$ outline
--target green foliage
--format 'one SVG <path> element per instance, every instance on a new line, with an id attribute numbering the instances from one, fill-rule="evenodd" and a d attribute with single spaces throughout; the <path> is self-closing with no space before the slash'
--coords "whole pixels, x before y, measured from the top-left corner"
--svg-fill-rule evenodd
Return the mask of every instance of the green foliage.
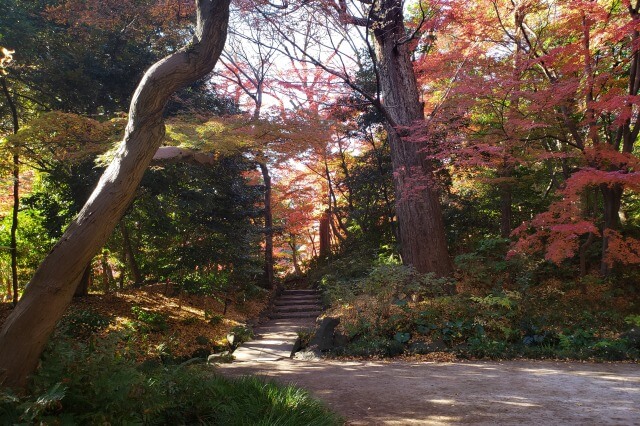
<path id="1" fill-rule="evenodd" d="M 397 332 L 394 336 L 394 340 L 402 344 L 407 343 L 411 338 L 411 334 L 409 333 Z"/>
<path id="2" fill-rule="evenodd" d="M 105 316 L 98 312 L 92 309 L 74 309 L 64 317 L 62 324 L 63 328 L 68 335 L 76 337 L 86 337 L 96 333 L 104 329 L 110 325 L 113 320 L 109 317 Z"/>
<path id="3" fill-rule="evenodd" d="M 244 425 L 248 424 L 311 425 L 339 425 L 340 419 L 303 391 L 292 386 L 281 386 L 254 378 L 229 380 L 216 375 L 209 366 L 189 362 L 176 366 L 148 368 L 143 371 L 122 350 L 118 339 L 102 340 L 91 346 L 67 340 L 59 340 L 50 346 L 43 358 L 42 365 L 35 377 L 27 395 L 20 397 L 0 389 L 0 424 L 26 423 L 31 424 L 213 424 Z"/>
<path id="4" fill-rule="evenodd" d="M 228 290 L 230 283 L 230 273 L 227 271 L 214 271 L 207 273 L 202 273 L 195 271 L 185 276 L 182 280 L 182 287 L 188 294 L 206 295 L 211 296 L 218 293 L 225 292 Z"/>
<path id="5" fill-rule="evenodd" d="M 363 336 L 351 342 L 344 350 L 344 354 L 349 356 L 370 357 L 391 357 L 399 355 L 404 352 L 404 347 L 402 343 L 397 340 L 376 336 Z"/>
<path id="6" fill-rule="evenodd" d="M 522 356 L 537 358 L 600 359 L 614 360 L 638 358 L 638 351 L 628 345 L 624 339 L 608 337 L 625 331 L 624 315 L 619 311 L 602 309 L 602 302 L 579 305 L 579 294 L 572 290 L 569 297 L 554 280 L 543 286 L 526 286 L 520 291 L 502 289 L 471 294 L 462 293 L 451 296 L 433 296 L 435 289 L 452 282 L 448 280 L 434 280 L 432 276 L 420 274 L 402 265 L 378 264 L 365 277 L 349 281 L 350 298 L 335 300 L 334 305 L 341 314 L 341 328 L 350 341 L 343 353 L 361 356 L 387 356 L 407 350 L 422 353 L 426 350 L 446 350 L 463 357 L 508 358 Z M 600 279 L 588 288 L 598 300 L 620 301 L 619 296 L 606 290 L 608 284 Z M 342 282 L 336 280 L 324 286 L 334 295 Z M 634 325 L 637 318 L 633 315 L 626 315 L 626 324 Z M 395 351 L 389 344 L 391 340 L 403 350 Z M 565 283 L 564 288 L 575 289 L 576 283 Z"/>
<path id="7" fill-rule="evenodd" d="M 313 328 L 304 328 L 297 331 L 297 335 L 300 342 L 301 348 L 307 348 L 311 340 L 315 334 L 315 329 Z"/>
<path id="8" fill-rule="evenodd" d="M 258 220 L 261 188 L 249 184 L 243 174 L 253 166 L 241 155 L 220 157 L 216 163 L 205 167 L 186 164 L 177 164 L 149 170 L 144 176 L 141 188 L 141 194 L 129 215 L 129 219 L 137 224 L 132 236 L 136 245 L 144 248 L 145 256 L 141 258 L 141 269 L 148 278 L 163 281 L 168 278 L 191 294 L 203 294 L 224 298 L 229 295 L 254 291 L 253 284 L 261 272 L 260 241 L 262 229 Z"/>
<path id="9" fill-rule="evenodd" d="M 205 320 L 207 320 L 211 325 L 215 326 L 219 324 L 224 320 L 224 316 L 223 315 L 214 313 L 208 310 L 205 310 Z"/>
<path id="10" fill-rule="evenodd" d="M 252 328 L 244 325 L 239 325 L 232 328 L 228 334 L 227 337 L 230 346 L 234 349 L 238 347 L 242 344 L 254 338 L 254 334 Z"/>
<path id="11" fill-rule="evenodd" d="M 462 274 L 462 278 L 466 283 L 474 288 L 489 289 L 500 288 L 504 282 L 505 273 L 518 271 L 518 273 L 525 272 L 515 262 L 509 263 L 505 260 L 509 240 L 500 238 L 484 238 L 476 244 L 475 250 L 467 253 L 461 254 L 455 257 L 455 263 Z"/>
<path id="12" fill-rule="evenodd" d="M 487 308 L 494 308 L 498 307 L 503 308 L 509 311 L 513 309 L 516 305 L 517 301 L 520 297 L 519 293 L 513 292 L 506 293 L 508 294 L 498 295 L 490 294 L 484 297 L 471 297 L 470 299 L 475 302 Z"/>
<path id="13" fill-rule="evenodd" d="M 590 329 L 589 330 L 581 329 L 577 329 L 572 332 L 562 333 L 558 335 L 559 341 L 559 345 L 561 349 L 566 350 L 570 350 L 581 351 L 585 349 L 590 347 L 596 340 L 594 331 Z"/>
<path id="14" fill-rule="evenodd" d="M 625 317 L 624 321 L 628 324 L 635 327 L 640 327 L 640 315 L 633 315 L 633 314 Z"/>
<path id="15" fill-rule="evenodd" d="M 167 315 L 162 313 L 145 309 L 138 306 L 133 306 L 131 310 L 136 319 L 141 322 L 145 325 L 148 326 L 151 331 L 163 331 L 168 328 L 167 321 L 168 318 Z"/>

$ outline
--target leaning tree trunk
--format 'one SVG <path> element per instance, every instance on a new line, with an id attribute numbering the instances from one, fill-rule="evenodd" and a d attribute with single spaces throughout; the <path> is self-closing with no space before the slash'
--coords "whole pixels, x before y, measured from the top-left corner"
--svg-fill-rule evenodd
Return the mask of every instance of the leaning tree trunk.
<path id="1" fill-rule="evenodd" d="M 387 124 L 388 138 L 390 144 L 396 197 L 396 212 L 399 228 L 399 237 L 403 262 L 413 266 L 420 272 L 432 272 L 439 276 L 448 276 L 452 274 L 453 268 L 448 252 L 444 224 L 437 186 L 433 174 L 432 165 L 421 151 L 425 147 L 418 142 L 405 140 L 401 137 L 402 127 L 408 127 L 424 119 L 423 107 L 419 99 L 419 94 L 408 45 L 406 38 L 402 8 L 402 2 L 398 0 L 383 0 L 379 6 L 376 26 L 373 31 L 375 39 L 383 106 L 394 123 Z"/>
<path id="2" fill-rule="evenodd" d="M 49 337 L 71 300 L 76 285 L 89 261 L 104 244 L 131 202 L 142 176 L 164 137 L 163 111 L 168 98 L 181 87 L 203 77 L 212 70 L 223 48 L 226 37 L 229 14 L 229 0 L 197 0 L 197 24 L 194 40 L 186 47 L 154 64 L 146 73 L 133 96 L 124 138 L 114 160 L 105 171 L 96 188 L 79 214 L 40 266 L 25 290 L 23 297 L 0 331 L 0 384 L 14 388 L 24 388 L 28 375 L 35 370 L 40 355 Z"/>

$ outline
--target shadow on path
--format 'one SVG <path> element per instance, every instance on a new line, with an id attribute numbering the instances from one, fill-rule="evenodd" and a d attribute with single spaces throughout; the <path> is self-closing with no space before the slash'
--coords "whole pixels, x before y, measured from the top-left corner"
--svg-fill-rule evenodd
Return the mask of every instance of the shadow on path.
<path id="1" fill-rule="evenodd" d="M 226 376 L 257 374 L 285 383 L 293 383 L 308 390 L 348 420 L 348 424 L 429 424 L 574 425 L 640 425 L 640 366 L 636 364 L 595 364 L 524 361 L 443 363 L 375 362 L 302 361 L 282 360 L 277 362 L 263 363 L 252 362 L 224 365 L 217 371 Z"/>

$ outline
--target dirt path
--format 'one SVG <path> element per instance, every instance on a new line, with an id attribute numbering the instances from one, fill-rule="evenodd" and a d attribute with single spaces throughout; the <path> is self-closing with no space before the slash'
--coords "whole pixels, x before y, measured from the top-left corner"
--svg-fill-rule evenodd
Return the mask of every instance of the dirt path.
<path id="1" fill-rule="evenodd" d="M 286 360 L 275 362 L 232 363 L 219 368 L 222 374 L 231 376 L 257 374 L 273 378 L 277 381 L 296 384 L 307 389 L 348 420 L 348 424 L 412 424 L 435 425 L 447 424 L 556 425 L 640 425 L 640 364 L 590 364 L 524 361 L 502 362 L 429 363 L 389 362 L 346 362 L 328 361 L 310 362 Z"/>

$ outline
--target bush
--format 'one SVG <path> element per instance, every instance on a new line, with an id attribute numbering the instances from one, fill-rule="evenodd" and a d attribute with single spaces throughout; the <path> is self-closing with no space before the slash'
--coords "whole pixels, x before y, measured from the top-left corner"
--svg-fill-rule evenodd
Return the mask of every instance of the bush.
<path id="1" fill-rule="evenodd" d="M 110 317 L 103 315 L 96 311 L 91 309 L 77 309 L 72 311 L 64 317 L 61 326 L 68 335 L 75 337 L 87 337 L 100 331 L 106 328 L 111 324 L 112 320 Z"/>
<path id="2" fill-rule="evenodd" d="M 247 326 L 239 325 L 232 328 L 228 333 L 227 338 L 230 347 L 233 351 L 242 344 L 254 338 L 254 336 L 252 328 Z"/>
<path id="3" fill-rule="evenodd" d="M 120 343 L 117 339 L 102 340 L 93 346 L 62 339 L 57 341 L 48 348 L 27 396 L 19 397 L 7 391 L 0 391 L 0 424 L 26 423 L 31 424 L 214 424 L 237 425 L 260 424 L 297 425 L 341 425 L 340 419 L 310 397 L 306 392 L 291 386 L 282 386 L 252 378 L 229 380 L 214 374 L 210 366 L 185 364 L 172 367 L 150 366 L 143 372 L 119 349 Z"/>
<path id="4" fill-rule="evenodd" d="M 230 273 L 226 271 L 217 271 L 205 273 L 196 271 L 188 274 L 181 279 L 182 288 L 189 294 L 213 296 L 218 293 L 225 293 L 229 290 L 230 284 Z"/>
<path id="5" fill-rule="evenodd" d="M 168 328 L 167 321 L 167 315 L 159 312 L 147 310 L 142 308 L 138 306 L 133 306 L 131 310 L 137 320 L 143 323 L 150 328 L 151 331 L 163 331 Z"/>
<path id="6" fill-rule="evenodd" d="M 210 325 L 215 326 L 222 323 L 224 319 L 224 316 L 220 314 L 217 314 L 209 310 L 205 310 L 205 319 Z"/>
<path id="7" fill-rule="evenodd" d="M 458 263 L 464 270 L 457 272 L 458 281 L 439 279 L 393 261 L 374 260 L 367 274 L 345 277 L 335 269 L 323 277 L 322 287 L 332 300 L 332 315 L 341 317 L 340 332 L 348 338 L 347 354 L 362 356 L 385 356 L 413 347 L 425 347 L 429 351 L 443 348 L 464 357 L 512 358 L 517 357 L 613 360 L 638 358 L 637 348 L 621 339 L 611 338 L 640 325 L 640 317 L 637 313 L 637 295 L 622 294 L 619 287 L 610 280 L 588 275 L 579 279 L 565 279 L 559 275 L 542 280 L 534 275 L 540 273 L 539 265 L 525 264 L 527 259 L 505 262 L 504 255 L 508 241 L 500 239 L 489 239 L 479 243 L 475 252 L 458 258 Z M 446 291 L 455 285 L 461 292 L 450 297 Z M 399 351 L 388 350 L 390 340 L 401 346 Z M 347 259 L 339 259 L 340 264 L 348 264 Z"/>
<path id="8" fill-rule="evenodd" d="M 350 343 L 344 350 L 344 354 L 349 356 L 372 357 L 391 357 L 399 355 L 404 352 L 404 345 L 397 340 L 374 336 L 364 336 Z"/>

